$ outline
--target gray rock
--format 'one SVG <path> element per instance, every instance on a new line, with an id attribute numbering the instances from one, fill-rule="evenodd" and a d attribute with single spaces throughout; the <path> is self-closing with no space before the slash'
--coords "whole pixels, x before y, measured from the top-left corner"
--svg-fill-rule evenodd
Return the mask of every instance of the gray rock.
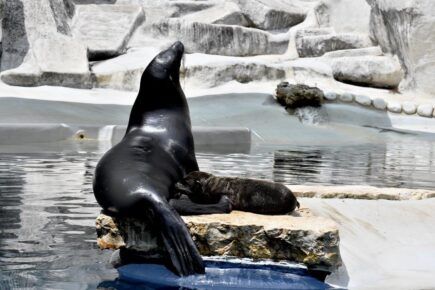
<path id="1" fill-rule="evenodd" d="M 339 50 L 360 48 L 373 46 L 370 39 L 367 35 L 346 33 L 338 34 L 327 34 L 313 35 L 311 30 L 308 34 L 306 30 L 301 30 L 296 33 L 296 39 L 295 37 L 297 51 L 300 57 L 312 57 L 321 56 L 328 52 Z"/>
<path id="2" fill-rule="evenodd" d="M 294 109 L 309 106 L 314 107 L 318 107 L 322 104 L 324 96 L 323 91 L 316 87 L 311 87 L 306 85 L 300 84 L 293 85 L 286 82 L 282 82 L 277 86 L 276 93 L 276 98 L 279 103 L 284 106 L 288 109 Z"/>
<path id="3" fill-rule="evenodd" d="M 72 32 L 75 38 L 80 40 L 88 47 L 90 60 L 98 59 L 114 57 L 123 53 L 130 38 L 134 31 L 145 19 L 145 15 L 141 6 L 137 5 L 81 5 L 77 7 L 73 23 Z"/>
<path id="4" fill-rule="evenodd" d="M 377 41 L 384 51 L 398 56 L 402 66 L 406 74 L 405 80 L 401 85 L 402 88 L 416 88 L 431 94 L 435 94 L 435 83 L 432 78 L 435 74 L 435 63 L 433 60 L 435 57 L 435 33 L 430 33 L 434 31 L 435 19 L 435 6 L 432 0 L 420 0 L 416 1 L 400 0 L 366 0 L 371 6 L 370 26 L 372 37 Z"/>
<path id="5" fill-rule="evenodd" d="M 5 82 L 12 85 L 32 86 L 45 85 L 58 85 L 89 88 L 91 84 L 89 68 L 86 53 L 86 48 L 79 42 L 71 38 L 69 26 L 71 7 L 67 5 L 69 1 L 46 0 L 42 1 L 24 0 L 7 0 L 4 5 L 4 11 L 2 43 L 3 51 L 1 65 L 1 79 Z"/>
<path id="6" fill-rule="evenodd" d="M 375 98 L 373 101 L 373 106 L 377 109 L 381 110 L 385 110 L 387 106 L 387 102 L 383 99 L 379 98 Z"/>
<path id="7" fill-rule="evenodd" d="M 417 111 L 417 107 L 414 103 L 410 102 L 403 102 L 402 105 L 403 111 L 407 114 L 415 114 Z"/>
<path id="8" fill-rule="evenodd" d="M 372 102 L 371 98 L 367 96 L 363 95 L 356 95 L 355 97 L 355 101 L 359 104 L 365 106 L 371 106 Z"/>
<path id="9" fill-rule="evenodd" d="M 339 251 L 339 238 L 336 224 L 328 219 L 312 216 L 311 214 L 297 213 L 293 216 L 289 215 L 279 216 L 270 216 L 260 215 L 244 212 L 234 211 L 229 214 L 222 214 L 191 216 L 182 217 L 185 222 L 196 245 L 203 256 L 226 256 L 259 259 L 269 259 L 302 263 L 309 267 L 330 271 L 337 268 L 341 263 Z M 144 257 L 161 257 L 166 253 L 157 233 L 151 230 L 149 226 L 131 218 L 124 219 L 112 217 L 101 213 L 96 220 L 97 238 L 97 244 L 102 249 L 114 249 L 123 248 L 133 251 L 136 255 Z"/>
<path id="10" fill-rule="evenodd" d="M 402 111 L 402 107 L 401 103 L 393 101 L 389 101 L 387 106 L 387 110 L 391 112 L 397 113 L 401 113 Z"/>
<path id="11" fill-rule="evenodd" d="M 417 113 L 419 116 L 426 117 L 432 117 L 433 111 L 433 105 L 431 104 L 420 104 L 417 109 Z"/>
<path id="12" fill-rule="evenodd" d="M 188 53 L 198 52 L 202 53 L 232 56 L 245 56 L 267 54 L 282 54 L 287 50 L 288 44 L 288 39 L 277 37 L 270 33 L 256 29 L 237 26 L 191 22 L 178 19 L 170 19 L 153 24 L 149 31 L 154 39 L 163 39 L 167 41 L 182 40 Z"/>
<path id="13" fill-rule="evenodd" d="M 271 0 L 235 0 L 240 6 L 243 12 L 251 21 L 254 27 L 265 30 L 285 29 L 300 23 L 305 19 L 307 11 L 307 7 L 295 1 Z"/>
<path id="14" fill-rule="evenodd" d="M 344 94 L 339 95 L 339 100 L 343 102 L 352 102 L 354 100 L 355 96 L 352 94 L 348 93 L 344 93 Z"/>
<path id="15" fill-rule="evenodd" d="M 347 57 L 335 58 L 332 63 L 333 77 L 339 81 L 352 83 L 367 86 L 383 88 L 395 88 L 398 86 L 404 75 L 399 62 L 395 58 L 384 56 L 365 56 L 361 57 Z"/>

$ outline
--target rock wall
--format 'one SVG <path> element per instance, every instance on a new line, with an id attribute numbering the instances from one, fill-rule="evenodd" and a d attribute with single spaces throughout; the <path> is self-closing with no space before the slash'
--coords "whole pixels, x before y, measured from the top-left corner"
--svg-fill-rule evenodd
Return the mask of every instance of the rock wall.
<path id="1" fill-rule="evenodd" d="M 435 74 L 435 6 L 433 0 L 417 0 L 413 1 L 401 0 L 366 0 L 371 6 L 370 27 L 372 36 L 379 44 L 384 52 L 394 54 L 399 57 L 401 64 L 405 71 L 405 79 L 401 84 L 401 89 L 416 89 L 431 94 L 435 94 L 435 84 L 432 79 Z"/>
<path id="2" fill-rule="evenodd" d="M 431 77 L 435 72 L 435 16 L 435 5 L 431 5 L 431 0 L 296 0 L 292 1 L 278 0 L 204 0 L 200 1 L 168 0 L 43 0 L 37 2 L 30 0 L 3 0 L 2 43 L 1 80 L 8 84 L 22 86 L 55 85 L 89 88 L 96 87 L 136 90 L 141 73 L 156 50 L 162 49 L 173 41 L 180 40 L 185 44 L 187 54 L 198 54 L 191 59 L 200 58 L 206 60 L 186 67 L 186 84 L 194 89 L 215 87 L 234 81 L 241 83 L 258 82 L 279 82 L 286 79 L 291 82 L 310 84 L 318 79 L 335 87 L 339 87 L 336 81 L 357 87 L 372 87 L 389 90 L 419 90 L 428 94 L 435 93 L 435 86 Z M 308 58 L 308 61 L 294 62 L 294 58 Z M 318 75 L 319 70 L 330 72 Z M 381 50 L 373 46 L 379 45 Z"/>

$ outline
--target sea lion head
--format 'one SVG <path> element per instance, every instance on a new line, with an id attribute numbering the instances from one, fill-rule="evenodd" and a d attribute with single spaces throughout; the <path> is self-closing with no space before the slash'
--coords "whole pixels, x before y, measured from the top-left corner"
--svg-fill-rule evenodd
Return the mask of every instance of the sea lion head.
<path id="1" fill-rule="evenodd" d="M 165 80 L 169 78 L 174 82 L 179 82 L 179 71 L 184 51 L 184 45 L 179 40 L 171 45 L 168 49 L 164 50 L 157 55 L 151 62 L 146 69 L 143 75 L 144 76 L 153 78 L 157 80 Z"/>
<path id="2" fill-rule="evenodd" d="M 141 101 L 146 103 L 151 108 L 149 103 L 164 104 L 179 103 L 176 101 L 185 101 L 185 97 L 180 85 L 179 78 L 180 72 L 179 72 L 182 59 L 184 52 L 184 46 L 179 40 L 171 45 L 168 49 L 162 51 L 153 59 L 142 74 L 139 92 L 139 96 L 141 96 Z"/>
<path id="3" fill-rule="evenodd" d="M 221 197 L 221 194 L 215 194 L 208 189 L 208 183 L 214 179 L 215 177 L 211 174 L 205 172 L 197 171 L 193 171 L 183 178 L 182 180 L 175 184 L 175 189 L 178 193 L 187 195 L 193 202 L 201 204 L 209 204 L 218 203 Z"/>

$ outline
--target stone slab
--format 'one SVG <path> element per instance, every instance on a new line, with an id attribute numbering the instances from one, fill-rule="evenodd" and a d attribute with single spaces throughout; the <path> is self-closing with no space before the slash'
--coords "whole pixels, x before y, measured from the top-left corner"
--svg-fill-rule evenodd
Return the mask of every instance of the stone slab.
<path id="1" fill-rule="evenodd" d="M 278 261 L 290 261 L 304 264 L 310 268 L 320 269 L 330 271 L 338 267 L 341 262 L 339 251 L 339 236 L 336 223 L 326 218 L 313 216 L 305 209 L 300 212 L 296 212 L 291 215 L 269 216 L 237 211 L 233 211 L 229 214 L 219 214 L 182 217 L 186 224 L 201 254 L 207 256 L 224 256 L 257 259 L 270 259 Z M 97 244 L 102 249 L 116 249 L 125 247 L 155 257 L 164 253 L 162 243 L 157 236 L 150 228 L 139 221 L 131 218 L 122 218 L 111 217 L 102 213 L 98 217 L 96 221 L 97 235 Z"/>
<path id="2" fill-rule="evenodd" d="M 332 62 L 332 67 L 334 78 L 339 81 L 368 86 L 383 88 L 396 88 L 403 78 L 404 74 L 399 62 L 397 59 L 389 56 L 356 56 L 354 57 L 344 57 L 334 58 Z"/>

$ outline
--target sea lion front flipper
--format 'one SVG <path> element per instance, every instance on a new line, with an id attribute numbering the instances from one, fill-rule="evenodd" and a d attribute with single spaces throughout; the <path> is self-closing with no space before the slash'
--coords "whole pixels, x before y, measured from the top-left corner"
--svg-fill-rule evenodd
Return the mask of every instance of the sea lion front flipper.
<path id="1" fill-rule="evenodd" d="M 200 255 L 198 250 L 193 242 L 189 232 L 181 217 L 173 210 L 169 209 L 164 213 L 162 215 L 162 222 L 161 233 L 164 244 L 168 252 L 170 261 L 174 271 L 180 276 L 184 276 L 196 274 L 201 274 L 205 273 L 205 269 L 202 258 Z"/>
<path id="2" fill-rule="evenodd" d="M 232 210 L 232 206 L 231 202 L 228 197 L 222 196 L 218 203 L 210 204 L 199 204 L 194 202 L 187 196 L 183 195 L 178 199 L 170 199 L 169 204 L 181 215 L 194 215 L 209 214 L 230 213 Z"/>

